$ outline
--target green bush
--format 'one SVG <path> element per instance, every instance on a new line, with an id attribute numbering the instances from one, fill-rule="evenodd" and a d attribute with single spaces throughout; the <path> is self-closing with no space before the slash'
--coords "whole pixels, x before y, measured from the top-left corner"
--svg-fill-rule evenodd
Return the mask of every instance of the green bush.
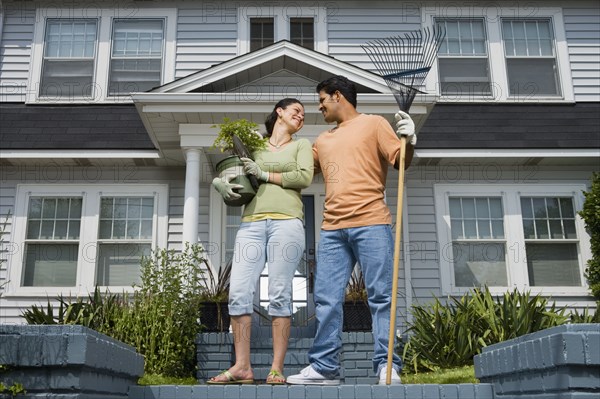
<path id="1" fill-rule="evenodd" d="M 266 148 L 267 140 L 258 133 L 258 124 L 249 121 L 245 119 L 231 120 L 228 118 L 223 118 L 223 123 L 218 125 L 214 125 L 210 127 L 219 127 L 219 131 L 213 144 L 212 148 L 220 148 L 221 152 L 230 152 L 234 151 L 234 147 L 233 136 L 236 135 L 242 142 L 250 154 Z"/>
<path id="2" fill-rule="evenodd" d="M 404 362 L 416 370 L 435 370 L 439 368 L 449 368 L 472 364 L 474 356 L 479 353 L 483 347 L 547 328 L 563 324 L 570 319 L 565 314 L 566 308 L 558 308 L 539 295 L 531 296 L 529 292 L 521 293 L 516 290 L 506 293 L 500 298 L 492 297 L 488 287 L 472 289 L 469 293 L 459 298 L 450 297 L 447 304 L 442 304 L 437 297 L 432 304 L 412 307 L 413 320 L 409 326 L 410 338 L 404 347 L 403 354 Z"/>
<path id="3" fill-rule="evenodd" d="M 591 189 L 587 192 L 584 192 L 585 200 L 583 207 L 579 214 L 583 219 L 591 239 L 590 241 L 591 245 L 592 258 L 588 261 L 585 273 L 591 291 L 595 298 L 600 300 L 600 173 L 595 173 L 592 177 Z"/>
<path id="4" fill-rule="evenodd" d="M 201 328 L 199 320 L 199 301 L 205 285 L 203 275 L 206 264 L 203 248 L 199 245 L 193 245 L 180 253 L 164 249 L 156 251 L 149 257 L 143 257 L 141 264 L 141 283 L 132 294 L 115 295 L 111 294 L 101 294 L 98 289 L 86 300 L 79 298 L 73 301 L 58 297 L 59 305 L 57 310 L 48 302 L 46 308 L 34 306 L 24 312 L 23 316 L 29 324 L 76 324 L 86 326 L 133 346 L 145 357 L 145 372 L 172 377 L 186 377 L 193 376 L 195 371 L 195 338 Z"/>

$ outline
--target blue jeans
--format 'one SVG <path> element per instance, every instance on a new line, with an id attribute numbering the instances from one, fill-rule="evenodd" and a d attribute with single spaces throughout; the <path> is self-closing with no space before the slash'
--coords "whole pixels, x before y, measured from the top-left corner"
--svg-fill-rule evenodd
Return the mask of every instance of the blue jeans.
<path id="1" fill-rule="evenodd" d="M 295 219 L 276 220 L 270 219 L 252 222 L 243 222 L 240 226 L 236 238 L 231 272 L 229 296 L 229 309 L 230 315 L 237 316 L 253 313 L 253 301 L 257 283 L 263 270 L 268 261 L 268 285 L 269 305 L 268 312 L 270 316 L 286 317 L 292 314 L 291 298 L 293 277 L 303 254 L 305 247 L 305 237 L 304 228 L 301 220 Z"/>
<path id="2" fill-rule="evenodd" d="M 316 308 L 317 330 L 313 345 L 309 352 L 309 361 L 314 369 L 327 378 L 338 378 L 340 371 L 339 356 L 342 346 L 343 305 L 346 287 L 355 263 L 358 261 L 365 278 L 369 305 L 373 321 L 372 328 L 374 340 L 373 370 L 378 373 L 387 362 L 387 352 L 389 339 L 392 280 L 393 276 L 393 240 L 390 225 L 373 225 L 370 226 L 332 230 L 321 230 L 320 240 L 318 249 L 314 288 L 314 296 Z M 401 359 L 394 353 L 393 366 L 398 372 L 402 368 Z"/>

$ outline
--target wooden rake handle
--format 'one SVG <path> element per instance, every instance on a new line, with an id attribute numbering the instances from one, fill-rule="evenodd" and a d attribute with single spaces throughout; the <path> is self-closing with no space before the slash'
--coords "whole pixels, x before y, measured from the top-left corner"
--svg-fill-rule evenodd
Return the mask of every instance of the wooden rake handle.
<path id="1" fill-rule="evenodd" d="M 403 199 L 405 168 L 406 147 L 407 141 L 405 136 L 401 136 L 401 143 L 398 176 L 398 189 L 396 215 L 396 220 L 395 243 L 392 284 L 392 299 L 390 313 L 390 323 L 388 348 L 386 382 L 387 386 L 391 384 L 391 378 L 395 338 L 396 320 L 397 294 L 398 290 L 399 263 L 401 250 L 402 213 L 403 205 Z"/>

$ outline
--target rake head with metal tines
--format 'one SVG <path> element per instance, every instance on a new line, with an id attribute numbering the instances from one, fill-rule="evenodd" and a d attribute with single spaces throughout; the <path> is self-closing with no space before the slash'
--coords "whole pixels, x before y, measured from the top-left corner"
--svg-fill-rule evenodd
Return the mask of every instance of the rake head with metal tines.
<path id="1" fill-rule="evenodd" d="M 445 35 L 443 28 L 437 26 L 432 29 L 427 28 L 406 33 L 405 35 L 373 40 L 361 46 L 367 54 L 394 95 L 399 106 L 402 111 L 408 112 L 417 93 L 424 93 L 417 88 L 421 87 L 434 61 Z"/>

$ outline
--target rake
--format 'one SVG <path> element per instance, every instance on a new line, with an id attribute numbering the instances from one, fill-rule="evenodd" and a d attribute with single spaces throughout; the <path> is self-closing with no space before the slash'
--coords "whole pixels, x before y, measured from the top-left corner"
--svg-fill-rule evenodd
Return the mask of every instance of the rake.
<path id="1" fill-rule="evenodd" d="M 437 26 L 432 29 L 427 28 L 410 32 L 405 35 L 373 40 L 361 46 L 371 60 L 393 94 L 401 111 L 408 113 L 410 108 L 417 93 L 424 93 L 417 88 L 422 87 L 424 81 L 434 62 L 445 35 L 445 31 Z M 401 140 L 398 185 L 398 192 L 396 216 L 395 246 L 393 272 L 392 299 L 390 318 L 390 328 L 388 346 L 386 385 L 391 385 L 391 376 L 396 323 L 396 314 L 402 217 L 404 182 L 404 174 L 406 147 L 406 137 L 402 136 Z"/>

